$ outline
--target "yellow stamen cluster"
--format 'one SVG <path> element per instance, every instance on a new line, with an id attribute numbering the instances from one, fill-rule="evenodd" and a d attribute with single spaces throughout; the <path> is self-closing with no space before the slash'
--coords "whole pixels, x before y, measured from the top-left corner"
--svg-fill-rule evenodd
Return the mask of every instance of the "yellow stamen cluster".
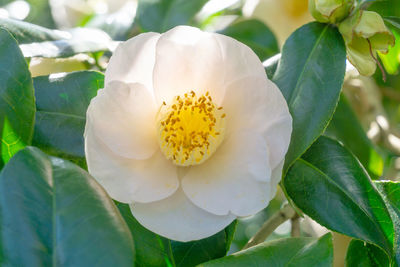
<path id="1" fill-rule="evenodd" d="M 164 101 L 161 107 L 158 116 L 158 136 L 161 149 L 165 156 L 179 166 L 187 166 L 200 164 L 210 157 L 221 143 L 225 133 L 226 115 L 223 111 L 223 107 L 218 107 L 213 101 L 211 96 L 207 93 L 198 97 L 192 90 L 191 92 L 183 95 L 174 97 L 173 101 L 168 106 Z"/>

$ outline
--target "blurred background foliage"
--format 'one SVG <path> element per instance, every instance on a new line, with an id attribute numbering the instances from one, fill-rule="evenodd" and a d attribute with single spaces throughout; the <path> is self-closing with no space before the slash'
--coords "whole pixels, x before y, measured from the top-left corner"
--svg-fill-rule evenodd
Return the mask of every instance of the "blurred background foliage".
<path id="1" fill-rule="evenodd" d="M 268 65 L 268 59 L 280 53 L 280 49 L 290 34 L 296 29 L 313 20 L 307 9 L 308 0 L 147 0 L 132 1 L 78 0 L 16 0 L 0 0 L 0 26 L 10 29 L 14 27 L 14 36 L 20 44 L 21 49 L 30 65 L 32 76 L 47 75 L 53 73 L 83 70 L 104 70 L 112 51 L 118 43 L 142 32 L 151 31 L 163 32 L 177 25 L 185 24 L 228 35 L 248 45 Z M 400 181 L 400 38 L 387 55 L 379 54 L 387 76 L 386 83 L 379 69 L 373 77 L 362 77 L 349 64 L 341 97 L 336 112 L 324 134 L 336 138 L 352 151 L 374 179 Z M 62 156 L 71 160 L 85 168 L 83 141 L 78 138 L 83 132 L 84 123 L 68 121 L 64 129 L 79 129 L 67 138 L 75 139 L 76 148 L 69 146 L 66 140 L 57 140 L 53 143 L 48 142 L 41 129 L 51 129 L 51 120 L 57 118 L 45 118 L 39 111 L 33 143 L 51 155 Z M 239 220 L 230 253 L 240 250 L 259 229 L 264 222 L 279 210 L 286 201 L 283 193 L 279 191 L 275 198 L 264 211 L 251 217 Z M 365 1 L 368 9 L 379 12 L 387 21 L 387 25 L 398 38 L 400 31 L 391 17 L 400 17 L 400 0 L 389 0 L 370 3 Z M 322 236 L 327 230 L 307 217 L 300 220 L 300 236 Z M 36 98 L 40 101 L 42 93 L 51 94 L 51 90 L 58 90 L 56 80 L 52 81 L 39 77 L 34 79 Z M 290 236 L 292 231 L 290 221 L 286 221 L 275 230 L 268 240 Z M 334 243 L 339 243 L 335 249 L 345 255 L 350 238 L 335 234 Z M 78 115 L 84 116 L 85 109 L 94 93 L 81 101 L 83 106 Z M 38 25 L 45 28 L 36 28 L 27 24 L 18 24 L 14 19 Z M 72 79 L 82 79 L 82 84 L 93 85 L 82 76 Z M 82 27 L 87 29 L 80 34 L 71 28 Z M 343 264 L 344 256 L 342 260 L 335 259 L 335 266 Z M 43 110 L 47 104 L 39 101 L 37 105 Z M 49 46 L 58 48 L 51 53 L 46 50 Z M 103 78 L 101 75 L 92 73 L 101 82 Z M 34 40 L 39 43 L 34 46 L 28 40 Z M 88 28 L 95 28 L 99 32 L 90 32 Z M 60 109 L 69 110 L 60 102 Z"/>

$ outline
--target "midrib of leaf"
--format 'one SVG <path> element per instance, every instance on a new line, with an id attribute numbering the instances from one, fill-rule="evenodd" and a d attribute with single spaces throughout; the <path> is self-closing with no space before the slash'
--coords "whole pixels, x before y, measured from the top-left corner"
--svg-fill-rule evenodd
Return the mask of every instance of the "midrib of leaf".
<path id="1" fill-rule="evenodd" d="M 385 243 L 387 246 L 389 242 L 389 247 L 386 248 L 390 250 L 391 245 L 387 238 L 385 233 L 382 230 L 379 224 L 372 218 L 371 217 L 362 206 L 358 205 L 356 201 L 345 191 L 332 179 L 318 168 L 314 165 L 308 162 L 303 159 L 299 158 L 298 161 L 303 163 L 309 167 L 313 169 L 319 173 L 328 180 L 331 184 L 337 188 L 349 198 L 370 220 L 376 227 L 384 238 Z M 386 253 L 387 253 L 387 249 L 383 248 L 385 252 Z M 379 246 L 381 245 L 377 244 L 375 244 Z"/>
<path id="2" fill-rule="evenodd" d="M 299 88 L 300 82 L 304 73 L 307 68 L 309 62 L 313 56 L 316 49 L 319 44 L 324 36 L 325 33 L 329 26 L 330 25 L 326 25 L 318 38 L 315 43 L 309 55 L 309 56 L 304 64 L 297 81 L 295 87 L 290 95 L 288 103 L 288 106 L 291 107 L 295 99 L 297 99 L 297 98 L 299 94 Z"/>
<path id="3" fill-rule="evenodd" d="M 285 265 L 285 266 L 289 266 L 289 265 L 293 260 L 296 256 L 303 252 L 304 250 L 312 245 L 313 245 L 317 242 L 319 241 L 317 240 L 304 244 L 302 248 L 293 255 Z"/>

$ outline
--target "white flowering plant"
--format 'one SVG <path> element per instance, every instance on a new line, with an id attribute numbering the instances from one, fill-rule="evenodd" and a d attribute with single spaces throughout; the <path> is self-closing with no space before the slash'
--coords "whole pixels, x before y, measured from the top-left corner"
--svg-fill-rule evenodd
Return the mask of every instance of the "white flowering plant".
<path id="1" fill-rule="evenodd" d="M 396 0 L 118 0 L 4 0 L 0 6 L 0 266 L 184 266 L 400 266 L 400 41 L 400 2 Z"/>

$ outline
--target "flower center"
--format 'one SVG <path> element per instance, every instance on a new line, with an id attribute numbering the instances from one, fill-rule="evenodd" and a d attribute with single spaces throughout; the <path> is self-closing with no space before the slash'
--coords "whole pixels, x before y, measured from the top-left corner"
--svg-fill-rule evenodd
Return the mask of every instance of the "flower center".
<path id="1" fill-rule="evenodd" d="M 172 160 L 174 164 L 181 166 L 187 166 L 200 164 L 209 158 L 216 150 L 223 140 L 225 132 L 226 116 L 222 107 L 218 107 L 213 101 L 208 91 L 205 95 L 198 96 L 192 91 L 182 96 L 176 96 L 168 106 L 164 101 L 161 107 L 157 119 L 158 137 L 162 153 L 168 158 Z"/>

